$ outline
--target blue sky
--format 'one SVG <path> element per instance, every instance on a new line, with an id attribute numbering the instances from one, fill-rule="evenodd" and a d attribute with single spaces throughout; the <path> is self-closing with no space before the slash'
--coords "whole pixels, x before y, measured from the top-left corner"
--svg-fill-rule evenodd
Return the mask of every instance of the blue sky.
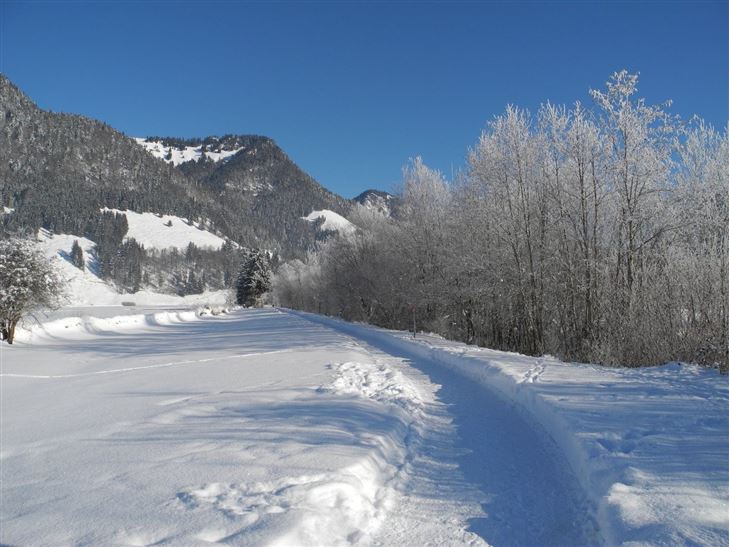
<path id="1" fill-rule="evenodd" d="M 729 95 L 729 6 L 728 2 L 363 2 L 23 1 L 0 0 L 0 69 L 44 109 L 84 114 L 104 121 L 131 136 L 164 135 L 188 137 L 230 133 L 254 133 L 272 136 L 300 166 L 327 187 L 349 198 L 369 187 L 389 189 L 400 179 L 401 166 L 416 154 L 448 176 L 463 164 L 466 153 L 488 121 L 510 103 L 535 110 L 541 102 L 590 102 L 588 89 L 602 86 L 612 72 L 624 68 L 641 74 L 640 91 L 651 103 L 674 99 L 673 111 L 685 117 L 697 114 L 720 128 L 727 124 Z"/>

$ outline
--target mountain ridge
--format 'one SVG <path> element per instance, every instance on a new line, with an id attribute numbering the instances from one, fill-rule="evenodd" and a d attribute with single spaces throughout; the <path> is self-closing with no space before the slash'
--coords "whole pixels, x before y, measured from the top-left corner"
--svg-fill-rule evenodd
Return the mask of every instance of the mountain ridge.
<path id="1" fill-rule="evenodd" d="M 5 229 L 41 228 L 84 235 L 102 207 L 141 212 L 148 211 L 207 221 L 210 228 L 246 247 L 268 247 L 286 255 L 301 253 L 315 244 L 318 235 L 301 218 L 313 210 L 329 209 L 346 216 L 353 203 L 323 187 L 291 160 L 271 137 L 242 134 L 193 138 L 145 137 L 136 140 L 100 121 L 77 114 L 60 114 L 41 109 L 4 75 L 0 73 L 0 147 L 4 157 L 0 164 L 0 200 L 3 206 L 15 209 L 14 215 L 4 215 Z M 183 162 L 176 166 L 144 149 L 139 140 L 147 142 L 156 140 L 171 147 L 199 146 L 205 161 Z M 228 151 L 236 147 L 242 148 L 221 161 L 211 161 L 209 155 Z"/>

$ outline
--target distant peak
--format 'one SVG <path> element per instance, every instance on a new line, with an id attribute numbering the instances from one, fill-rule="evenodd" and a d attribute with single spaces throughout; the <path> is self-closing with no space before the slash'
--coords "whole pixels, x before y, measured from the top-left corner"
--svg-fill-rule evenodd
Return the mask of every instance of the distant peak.
<path id="1" fill-rule="evenodd" d="M 391 215 L 394 196 L 388 192 L 374 189 L 368 189 L 355 197 L 353 201 L 368 209 L 381 213 L 387 216 Z"/>
<path id="2" fill-rule="evenodd" d="M 374 189 L 368 189 L 363 192 L 354 198 L 354 201 L 361 202 L 371 197 L 376 196 L 383 199 L 388 200 L 392 199 L 393 195 L 385 191 Z"/>

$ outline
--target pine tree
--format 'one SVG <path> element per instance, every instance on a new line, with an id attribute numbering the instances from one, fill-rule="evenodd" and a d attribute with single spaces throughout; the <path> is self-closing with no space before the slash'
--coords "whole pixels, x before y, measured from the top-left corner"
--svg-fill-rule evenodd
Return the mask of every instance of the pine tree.
<path id="1" fill-rule="evenodd" d="M 72 246 L 71 255 L 71 263 L 78 268 L 83 271 L 85 266 L 85 263 L 83 251 L 78 241 L 79 240 L 75 240 Z"/>
<path id="2" fill-rule="evenodd" d="M 268 255 L 264 252 L 260 250 L 253 250 L 248 255 L 244 261 L 243 266 L 239 274 L 236 286 L 237 296 L 237 303 L 247 307 L 260 306 L 262 296 L 270 290 L 272 273 Z"/>

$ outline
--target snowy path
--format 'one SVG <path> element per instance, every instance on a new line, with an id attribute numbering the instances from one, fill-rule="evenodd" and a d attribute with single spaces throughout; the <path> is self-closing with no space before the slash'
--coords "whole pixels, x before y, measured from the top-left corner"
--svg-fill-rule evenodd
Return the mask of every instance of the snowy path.
<path id="1" fill-rule="evenodd" d="M 567 364 L 551 357 L 538 358 L 464 345 L 433 335 L 418 335 L 416 341 L 407 333 L 357 325 L 315 315 L 297 314 L 382 347 L 389 353 L 413 356 L 413 362 L 428 366 L 432 379 L 444 378 L 444 395 L 454 388 L 457 403 L 470 386 L 482 395 L 497 394 L 513 404 L 514 410 L 549 434 L 560 449 L 554 461 L 564 458 L 576 473 L 594 517 L 599 536 L 609 545 L 684 545 L 729 546 L 729 377 L 712 370 L 676 363 L 641 369 L 615 369 L 583 364 Z M 590 541 L 592 523 L 583 516 L 576 524 Z M 505 530 L 497 527 L 486 535 L 491 538 Z M 468 378 L 460 390 L 456 387 L 460 378 Z M 576 496 L 577 506 L 585 506 Z"/>
<path id="2" fill-rule="evenodd" d="M 584 495 L 585 468 L 577 481 L 564 457 L 574 466 L 574 452 L 562 452 L 534 418 L 534 404 L 514 406 L 508 396 L 429 356 L 428 344 L 441 344 L 461 365 L 463 346 L 433 339 L 412 344 L 396 334 L 310 315 L 268 309 L 243 311 L 220 317 L 173 316 L 167 321 L 98 321 L 92 330 L 63 329 L 11 347 L 2 346 L 0 362 L 0 544 L 199 545 L 214 543 L 257 545 L 582 545 L 599 543 L 605 530 L 597 531 L 593 497 Z M 677 522 L 706 545 L 719 545 L 726 539 L 721 492 L 727 477 L 720 463 L 712 463 L 725 447 L 726 422 L 708 410 L 726 408 L 725 386 L 712 391 L 697 383 L 688 389 L 706 436 L 691 492 L 701 493 L 698 527 L 686 528 L 687 516 L 674 512 Z M 517 393 L 532 396 L 547 387 L 555 404 L 583 403 L 582 399 L 559 397 L 565 388 L 544 381 L 561 370 L 555 362 L 484 351 L 514 368 Z M 611 503 L 642 503 L 636 481 L 611 492 Z M 582 411 L 590 426 L 611 427 L 609 415 Z M 595 460 L 613 465 L 625 444 L 614 440 L 616 449 Z M 648 519 L 650 531 L 632 525 L 624 535 L 664 532 Z M 654 460 L 643 458 L 628 470 L 634 474 Z M 639 389 L 643 377 L 631 375 L 630 394 Z M 716 486 L 718 494 L 696 489 L 707 482 Z M 642 457 L 643 440 L 635 438 L 635 453 Z M 654 506 L 651 513 L 639 512 L 643 519 L 660 517 Z M 611 405 L 622 384 L 612 383 Z M 601 446 L 613 437 L 590 436 Z M 601 383 L 613 376 L 597 371 Z M 575 366 L 560 365 L 574 375 Z"/>
<path id="3" fill-rule="evenodd" d="M 537 473 L 501 477 L 496 489 L 481 491 L 465 461 L 477 459 L 469 435 L 510 436 L 519 422 L 494 420 L 489 431 L 467 417 L 467 404 L 479 405 L 474 393 L 457 410 L 437 392 L 439 387 L 400 356 L 393 357 L 324 326 L 274 310 L 258 310 L 165 325 L 135 325 L 115 331 L 74 331 L 2 349 L 2 469 L 1 542 L 9 544 L 106 544 L 211 543 L 301 545 L 388 544 L 481 544 L 482 540 L 466 528 L 508 543 L 522 543 L 541 534 L 525 524 L 541 508 L 520 499 L 522 489 Z M 500 406 L 487 402 L 472 409 L 478 414 Z M 491 518 L 485 518 L 479 502 L 486 502 Z"/>
<path id="4" fill-rule="evenodd" d="M 412 534 L 418 531 L 422 505 L 445 486 L 432 468 L 432 459 L 457 462 L 469 488 L 478 492 L 485 513 L 470 520 L 470 529 L 493 545 L 587 545 L 599 542 L 589 507 L 568 465 L 550 438 L 534 424 L 525 419 L 513 406 L 469 379 L 430 360 L 407 350 L 402 344 L 389 343 L 378 337 L 368 336 L 365 328 L 306 315 L 301 316 L 352 336 L 354 340 L 382 359 L 393 361 L 410 377 L 418 376 L 438 385 L 437 398 L 443 412 L 456 429 L 455 439 L 452 434 L 447 442 L 434 438 L 435 426 L 425 432 L 419 450 L 421 457 L 411 465 L 407 482 L 401 492 L 401 507 L 396 511 L 393 519 L 402 533 L 396 544 L 427 544 L 427 536 L 414 542 Z M 390 529 L 384 544 L 392 537 Z"/>

